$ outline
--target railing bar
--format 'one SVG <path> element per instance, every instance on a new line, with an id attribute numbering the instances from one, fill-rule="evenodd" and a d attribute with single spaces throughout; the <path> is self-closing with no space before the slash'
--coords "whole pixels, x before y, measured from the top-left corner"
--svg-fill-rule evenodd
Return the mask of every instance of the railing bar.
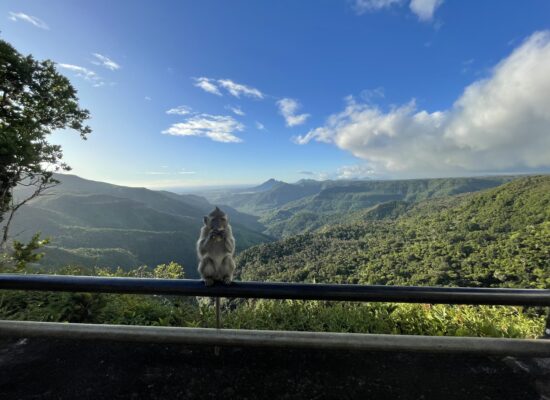
<path id="1" fill-rule="evenodd" d="M 217 284 L 207 287 L 199 280 L 180 279 L 182 280 L 139 278 L 92 277 L 84 276 L 46 275 L 0 274 L 0 289 L 23 290 L 116 293 L 155 294 L 191 296 L 242 298 L 260 298 L 283 299 L 384 302 L 465 304 L 550 306 L 550 289 L 476 288 L 400 286 L 333 284 L 281 283 L 261 282 L 234 282 L 230 285 Z"/>
<path id="2" fill-rule="evenodd" d="M 217 346 L 300 348 L 348 350 L 359 351 L 429 352 L 434 353 L 464 353 L 486 355 L 496 355 L 550 357 L 550 341 L 542 340 L 494 338 L 454 337 L 372 334 L 312 332 L 272 331 L 219 329 L 110 325 L 77 324 L 19 321 L 0 321 L 0 337 L 38 337 L 83 340 L 101 340 L 131 342 L 170 343 Z"/>

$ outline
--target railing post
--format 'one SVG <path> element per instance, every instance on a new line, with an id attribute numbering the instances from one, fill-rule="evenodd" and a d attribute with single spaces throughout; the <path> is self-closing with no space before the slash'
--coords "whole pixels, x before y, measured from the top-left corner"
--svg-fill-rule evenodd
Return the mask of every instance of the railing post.
<path id="1" fill-rule="evenodd" d="M 550 307 L 547 307 L 547 315 L 545 327 L 543 338 L 546 339 L 550 339 Z"/>
<path id="2" fill-rule="evenodd" d="M 216 329 L 219 330 L 221 329 L 221 325 L 220 308 L 220 298 L 215 296 L 216 321 Z M 220 352 L 220 348 L 219 346 L 215 346 L 214 348 L 214 352 L 216 356 L 219 356 Z"/>
<path id="3" fill-rule="evenodd" d="M 220 308 L 220 298 L 218 297 L 215 298 L 216 317 L 216 329 L 221 329 L 221 325 Z"/>

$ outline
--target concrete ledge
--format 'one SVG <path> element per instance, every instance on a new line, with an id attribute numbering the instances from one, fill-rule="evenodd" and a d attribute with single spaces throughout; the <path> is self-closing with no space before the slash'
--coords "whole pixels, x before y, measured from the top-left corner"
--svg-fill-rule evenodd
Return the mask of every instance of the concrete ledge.
<path id="1" fill-rule="evenodd" d="M 463 353 L 487 355 L 548 357 L 550 353 L 550 341 L 541 339 L 537 340 L 523 339 L 425 336 L 372 334 L 278 331 L 193 328 L 110 325 L 78 324 L 20 321 L 9 321 L 1 320 L 0 325 L 0 337 L 35 337 L 133 342 L 168 343 L 178 343 L 191 345 L 260 347 L 333 349 L 367 351 L 419 352 L 432 353 Z"/>

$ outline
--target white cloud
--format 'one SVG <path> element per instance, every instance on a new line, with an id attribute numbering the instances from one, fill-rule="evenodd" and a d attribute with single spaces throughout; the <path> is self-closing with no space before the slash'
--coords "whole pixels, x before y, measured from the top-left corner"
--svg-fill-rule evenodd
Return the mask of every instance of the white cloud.
<path id="1" fill-rule="evenodd" d="M 240 84 L 228 79 L 221 79 L 217 81 L 219 85 L 228 91 L 232 95 L 238 98 L 242 95 L 249 97 L 260 99 L 263 99 L 264 96 L 262 92 L 255 88 Z"/>
<path id="2" fill-rule="evenodd" d="M 113 71 L 121 68 L 121 66 L 117 63 L 111 59 L 98 53 L 93 53 L 92 55 L 97 59 L 93 61 L 92 60 L 92 64 L 102 66 Z"/>
<path id="3" fill-rule="evenodd" d="M 244 131 L 244 125 L 240 123 L 230 116 L 224 116 L 204 114 L 200 114 L 188 118 L 185 122 L 176 123 L 161 133 L 177 136 L 192 136 L 207 137 L 214 141 L 228 143 L 235 143 L 242 142 L 242 139 L 234 135 L 234 132 Z"/>
<path id="4" fill-rule="evenodd" d="M 362 91 L 360 95 L 363 100 L 367 102 L 369 102 L 377 98 L 384 98 L 385 96 L 385 91 L 383 87 L 377 87 L 373 89 L 366 89 Z"/>
<path id="5" fill-rule="evenodd" d="M 147 96 L 146 97 L 145 95 L 144 100 L 149 101 L 153 100 L 152 99 L 151 97 Z"/>
<path id="6" fill-rule="evenodd" d="M 49 30 L 49 27 L 45 22 L 38 18 L 21 12 L 16 13 L 14 12 L 9 12 L 9 19 L 15 22 L 20 21 L 24 21 L 33 25 L 36 27 L 47 30 Z"/>
<path id="7" fill-rule="evenodd" d="M 205 91 L 215 95 L 222 96 L 221 88 L 225 89 L 232 96 L 239 98 L 242 96 L 260 99 L 264 99 L 264 94 L 258 89 L 242 84 L 237 83 L 229 79 L 215 79 L 204 77 L 197 78 L 194 78 L 195 82 L 195 86 L 200 88 Z"/>
<path id="8" fill-rule="evenodd" d="M 105 83 L 99 75 L 93 71 L 81 66 L 70 64 L 59 63 L 61 64 L 57 64 L 59 67 L 76 73 L 76 76 L 84 79 L 91 82 L 94 87 L 99 87 L 105 85 Z"/>
<path id="9" fill-rule="evenodd" d="M 177 115 L 187 115 L 191 113 L 192 111 L 191 107 L 185 106 L 186 105 L 182 105 L 174 108 L 172 108 L 166 111 L 166 114 Z"/>
<path id="10" fill-rule="evenodd" d="M 207 92 L 213 94 L 220 96 L 222 96 L 222 94 L 217 86 L 214 82 L 215 82 L 215 80 L 204 77 L 200 77 L 198 78 L 194 78 L 195 82 L 195 86 L 198 87 Z"/>
<path id="11" fill-rule="evenodd" d="M 358 14 L 362 14 L 366 12 L 370 12 L 377 11 L 382 9 L 389 8 L 393 6 L 402 4 L 405 0 L 355 0 L 354 6 L 355 10 Z"/>
<path id="12" fill-rule="evenodd" d="M 409 6 L 412 12 L 417 15 L 418 19 L 421 21 L 431 21 L 436 10 L 443 2 L 443 0 L 411 0 Z"/>
<path id="13" fill-rule="evenodd" d="M 366 179 L 375 177 L 376 173 L 373 168 L 368 165 L 364 165 L 358 164 L 360 165 L 355 165 L 343 166 L 338 169 L 336 179 L 344 179 L 348 180 L 355 179 Z"/>
<path id="14" fill-rule="evenodd" d="M 358 15 L 368 12 L 376 12 L 382 10 L 391 8 L 395 6 L 401 6 L 406 3 L 407 0 L 355 0 L 353 6 L 354 9 Z M 410 10 L 417 16 L 420 21 L 427 22 L 432 20 L 436 10 L 443 2 L 443 0 L 410 0 L 409 5 Z"/>
<path id="15" fill-rule="evenodd" d="M 295 142 L 301 144 L 314 140 L 333 144 L 365 160 L 376 173 L 390 172 L 394 175 L 409 176 L 437 176 L 478 172 L 518 171 L 550 167 L 550 75 L 548 71 L 550 64 L 550 31 L 536 32 L 509 56 L 494 67 L 489 77 L 475 82 L 467 87 L 451 108 L 441 111 L 430 112 L 418 109 L 414 100 L 385 112 L 372 104 L 358 104 L 350 97 L 344 110 L 329 117 L 325 125 L 312 130 L 305 135 L 296 137 Z"/>
<path id="16" fill-rule="evenodd" d="M 235 114 L 240 116 L 244 116 L 246 115 L 244 111 L 241 108 L 237 106 L 232 106 L 229 105 L 225 106 L 226 109 L 231 111 Z"/>
<path id="17" fill-rule="evenodd" d="M 303 124 L 307 119 L 311 115 L 307 114 L 296 114 L 296 111 L 300 108 L 300 104 L 296 100 L 288 98 L 284 98 L 276 102 L 279 109 L 280 114 L 284 117 L 287 126 L 291 127 Z"/>
<path id="18" fill-rule="evenodd" d="M 264 125 L 260 122 L 256 121 L 255 124 L 256 128 L 259 130 L 264 130 L 266 129 Z"/>

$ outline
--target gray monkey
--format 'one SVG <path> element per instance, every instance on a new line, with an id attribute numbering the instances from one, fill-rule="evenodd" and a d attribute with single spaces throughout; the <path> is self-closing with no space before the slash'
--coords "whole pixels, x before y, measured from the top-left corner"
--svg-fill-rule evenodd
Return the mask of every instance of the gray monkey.
<path id="1" fill-rule="evenodd" d="M 210 286 L 216 281 L 221 281 L 227 285 L 232 282 L 235 265 L 233 257 L 235 249 L 235 240 L 226 213 L 216 207 L 208 216 L 204 216 L 204 222 L 197 245 L 197 252 L 199 260 L 198 270 L 206 286 Z"/>

